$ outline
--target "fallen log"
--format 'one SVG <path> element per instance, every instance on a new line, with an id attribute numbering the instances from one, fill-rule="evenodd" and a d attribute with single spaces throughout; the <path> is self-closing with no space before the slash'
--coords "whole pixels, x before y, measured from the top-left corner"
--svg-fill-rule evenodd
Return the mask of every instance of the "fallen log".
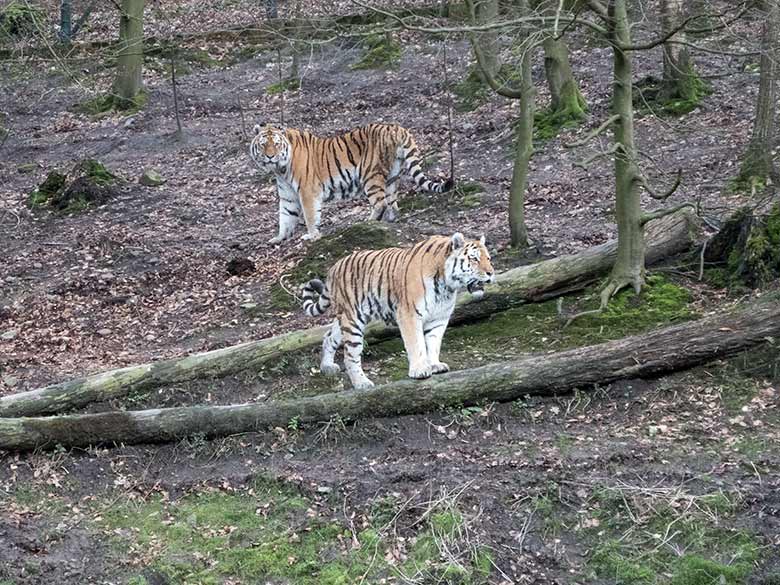
<path id="1" fill-rule="evenodd" d="M 510 401 L 529 394 L 552 395 L 572 388 L 607 383 L 620 379 L 655 375 L 687 368 L 757 345 L 780 335 L 780 298 L 776 293 L 773 298 L 732 311 L 641 335 L 557 353 L 527 356 L 513 361 L 448 373 L 422 381 L 405 380 L 363 391 L 345 391 L 285 401 L 223 406 L 199 406 L 52 417 L 10 418 L 0 419 L 0 450 L 24 450 L 59 445 L 70 447 L 104 444 L 126 444 L 173 441 L 194 433 L 216 436 L 263 430 L 274 426 L 285 426 L 294 418 L 301 423 L 327 421 L 336 415 L 346 420 L 427 412 L 446 406 Z"/>
<path id="2" fill-rule="evenodd" d="M 219 377 L 262 366 L 275 361 L 284 354 L 319 346 L 328 327 L 315 327 L 212 351 L 113 370 L 47 386 L 42 388 L 0 397 L 0 417 L 15 417 L 59 413 L 95 402 L 117 398 L 134 391 L 142 391 L 168 384 L 206 377 Z M 481 318 L 522 303 L 541 301 L 584 288 L 612 268 L 618 243 L 611 241 L 576 254 L 568 255 L 513 269 L 497 275 L 496 282 L 488 287 L 480 300 L 466 294 L 461 295 L 451 321 L 455 325 Z M 653 263 L 689 249 L 695 238 L 695 217 L 687 212 L 681 212 L 647 224 L 647 263 Z M 366 332 L 369 339 L 383 339 L 396 335 L 396 330 L 375 324 Z"/>

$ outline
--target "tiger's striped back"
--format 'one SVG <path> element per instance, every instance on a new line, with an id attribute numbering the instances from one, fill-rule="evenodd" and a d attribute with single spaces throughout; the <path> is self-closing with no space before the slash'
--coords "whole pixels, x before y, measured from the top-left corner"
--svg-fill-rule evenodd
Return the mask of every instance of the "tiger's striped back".
<path id="1" fill-rule="evenodd" d="M 335 263 L 328 272 L 326 283 L 316 280 L 310 281 L 303 289 L 303 308 L 311 316 L 319 315 L 330 308 L 337 317 L 323 342 L 321 371 L 332 374 L 340 370 L 333 360 L 336 351 L 343 343 L 345 347 L 345 364 L 354 388 L 365 388 L 372 385 L 360 366 L 364 330 L 374 319 L 399 326 L 410 361 L 410 377 L 419 378 L 446 371 L 448 367 L 439 361 L 439 350 L 443 334 L 455 303 L 457 292 L 464 289 L 477 290 L 483 283 L 492 281 L 493 269 L 483 240 L 466 242 L 460 233 L 450 237 L 434 236 L 409 248 L 393 248 L 355 252 Z"/>
<path id="2" fill-rule="evenodd" d="M 320 138 L 306 131 L 294 129 L 281 130 L 270 127 L 255 127 L 256 134 L 250 146 L 250 155 L 257 164 L 275 171 L 280 198 L 280 229 L 275 241 L 280 241 L 290 236 L 302 215 L 311 239 L 317 236 L 321 204 L 336 198 L 347 198 L 362 192 L 366 194 L 372 206 L 370 219 L 392 221 L 397 217 L 397 187 L 401 175 L 408 175 L 421 190 L 439 193 L 452 189 L 453 179 L 440 180 L 427 178 L 421 168 L 419 150 L 411 133 L 400 125 L 384 124 L 371 124 L 334 137 Z"/>

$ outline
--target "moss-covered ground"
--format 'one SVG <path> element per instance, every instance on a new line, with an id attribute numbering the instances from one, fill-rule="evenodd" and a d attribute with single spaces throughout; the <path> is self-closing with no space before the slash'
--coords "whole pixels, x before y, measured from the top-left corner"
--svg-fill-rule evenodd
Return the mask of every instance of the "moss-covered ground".
<path id="1" fill-rule="evenodd" d="M 442 359 L 453 369 L 462 369 L 515 358 L 524 353 L 555 351 L 599 343 L 643 332 L 653 328 L 694 318 L 696 313 L 688 290 L 660 275 L 651 275 L 643 292 L 638 296 L 627 290 L 617 294 L 604 312 L 580 317 L 565 328 L 566 318 L 559 315 L 557 301 L 523 305 L 494 315 L 484 320 L 448 329 L 442 346 Z M 329 377 L 318 373 L 319 353 L 318 349 L 281 359 L 271 366 L 264 367 L 258 374 L 262 380 L 269 380 L 269 390 L 278 398 L 311 395 L 342 389 L 349 384 L 345 376 Z M 408 365 L 402 339 L 395 338 L 380 342 L 368 342 L 364 350 L 364 368 L 371 379 L 378 383 L 403 379 L 407 376 Z M 567 313 L 588 310 L 599 306 L 598 288 L 594 287 L 582 293 L 566 297 L 562 305 Z M 271 383 L 281 375 L 289 377 L 278 384 Z"/>
<path id="2" fill-rule="evenodd" d="M 377 34 L 366 36 L 363 40 L 365 51 L 359 61 L 350 66 L 354 70 L 371 69 L 390 69 L 397 68 L 400 62 L 402 54 L 402 48 L 399 42 L 389 34 Z"/>
<path id="3" fill-rule="evenodd" d="M 50 172 L 42 183 L 27 195 L 27 204 L 30 209 L 51 209 L 66 214 L 77 213 L 83 211 L 96 204 L 103 202 L 111 196 L 111 189 L 121 180 L 118 176 L 112 173 L 99 161 L 92 159 L 84 159 L 76 164 L 67 174 L 55 171 Z"/>
<path id="4" fill-rule="evenodd" d="M 377 249 L 395 246 L 399 243 L 397 232 L 392 227 L 380 222 L 364 222 L 353 224 L 344 229 L 325 236 L 310 244 L 304 257 L 300 259 L 294 267 L 284 275 L 285 286 L 279 283 L 272 284 L 270 292 L 269 310 L 290 310 L 300 308 L 300 303 L 288 290 L 297 292 L 300 286 L 313 278 L 324 279 L 330 266 L 340 259 L 357 250 Z"/>
<path id="5" fill-rule="evenodd" d="M 91 527 L 111 535 L 111 555 L 124 564 L 140 564 L 145 568 L 131 576 L 128 582 L 137 585 L 163 581 L 170 584 L 273 583 L 282 582 L 303 585 L 346 585 L 359 582 L 378 583 L 382 579 L 414 576 L 420 582 L 474 585 L 484 583 L 493 570 L 490 552 L 475 542 L 463 542 L 469 520 L 455 500 L 446 498 L 423 512 L 417 525 L 397 539 L 395 521 L 401 502 L 391 497 L 378 500 L 357 527 L 328 505 L 328 496 L 317 499 L 281 482 L 258 477 L 239 490 L 204 489 L 191 492 L 175 500 L 160 495 L 111 501 L 98 499 L 90 505 L 98 518 Z M 459 552 L 448 557 L 441 556 L 442 545 Z"/>

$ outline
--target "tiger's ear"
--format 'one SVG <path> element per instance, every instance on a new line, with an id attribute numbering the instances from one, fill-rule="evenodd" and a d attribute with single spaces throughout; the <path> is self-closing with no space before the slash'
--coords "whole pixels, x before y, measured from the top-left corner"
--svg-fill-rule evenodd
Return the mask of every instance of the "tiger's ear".
<path id="1" fill-rule="evenodd" d="M 257 124 L 253 127 L 253 134 L 256 136 L 260 134 L 262 130 L 262 129 L 261 125 Z"/>
<path id="2" fill-rule="evenodd" d="M 486 242 L 486 239 L 484 233 L 482 236 L 481 234 L 480 241 L 479 239 L 481 245 L 484 246 Z"/>
<path id="3" fill-rule="evenodd" d="M 459 232 L 457 232 L 452 235 L 451 240 L 451 245 L 453 250 L 457 250 L 461 248 L 465 245 L 465 237 Z"/>

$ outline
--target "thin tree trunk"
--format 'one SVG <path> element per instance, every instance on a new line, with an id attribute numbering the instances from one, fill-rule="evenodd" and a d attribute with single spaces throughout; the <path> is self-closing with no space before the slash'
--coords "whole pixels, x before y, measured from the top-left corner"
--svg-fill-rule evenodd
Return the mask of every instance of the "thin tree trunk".
<path id="1" fill-rule="evenodd" d="M 175 44 L 172 48 L 170 61 L 171 69 L 171 77 L 174 111 L 177 129 L 175 135 L 175 140 L 182 140 L 183 136 L 183 132 L 181 122 L 179 109 L 178 88 L 176 77 L 176 73 L 177 59 L 176 59 L 178 47 Z"/>
<path id="2" fill-rule="evenodd" d="M 399 381 L 364 391 L 345 391 L 286 401 L 224 406 L 198 406 L 40 418 L 0 418 L 0 450 L 27 450 L 60 445 L 67 448 L 101 444 L 125 444 L 174 441 L 195 433 L 217 436 L 264 430 L 285 425 L 293 418 L 304 424 L 327 421 L 336 416 L 346 420 L 429 412 L 450 406 L 512 401 L 526 395 L 554 395 L 571 389 L 607 384 L 616 380 L 652 376 L 688 368 L 765 343 L 780 334 L 780 300 L 774 298 L 742 308 L 738 311 L 714 315 L 700 320 L 598 345 L 550 354 L 526 356 L 512 361 L 452 372 L 421 381 Z"/>
<path id="3" fill-rule="evenodd" d="M 661 99 L 666 101 L 673 100 L 695 101 L 699 99 L 701 90 L 699 81 L 688 48 L 684 44 L 687 40 L 684 31 L 678 31 L 663 46 L 663 75 L 661 89 Z M 685 8 L 683 0 L 661 0 L 660 6 L 662 30 L 665 34 L 680 26 L 685 17 Z"/>
<path id="4" fill-rule="evenodd" d="M 772 153 L 774 147 L 776 111 L 777 60 L 780 56 L 777 49 L 780 24 L 780 2 L 776 0 L 768 0 L 768 13 L 763 25 L 761 48 L 759 90 L 751 139 L 743 158 L 738 178 L 738 182 L 746 186 L 759 186 L 766 183 L 769 178 L 776 180 L 777 173 L 774 164 Z"/>
<path id="5" fill-rule="evenodd" d="M 586 109 L 586 103 L 573 76 L 568 54 L 568 49 L 563 39 L 557 39 L 552 36 L 547 36 L 543 43 L 545 58 L 545 71 L 551 96 L 551 110 L 566 119 L 577 120 L 585 117 Z"/>
<path id="6" fill-rule="evenodd" d="M 282 356 L 298 351 L 311 349 L 320 345 L 328 326 L 296 331 L 270 338 L 203 353 L 108 371 L 29 391 L 0 397 L 0 417 L 25 416 L 63 412 L 97 401 L 104 401 L 168 384 L 200 378 L 224 376 L 275 362 Z M 618 244 L 613 241 L 580 252 L 517 268 L 498 274 L 494 285 L 487 287 L 484 297 L 478 301 L 466 294 L 459 296 L 458 304 L 450 321 L 451 326 L 472 321 L 526 302 L 544 301 L 569 292 L 580 290 L 605 274 L 614 263 Z M 655 262 L 691 249 L 696 230 L 694 217 L 689 212 L 681 212 L 647 224 L 648 262 Z M 396 335 L 395 330 L 376 325 L 368 327 L 368 339 L 381 339 Z"/>
<path id="7" fill-rule="evenodd" d="M 278 4 L 277 0 L 266 0 L 266 18 L 269 20 L 273 20 L 278 18 Z"/>
<path id="8" fill-rule="evenodd" d="M 533 134 L 535 99 L 535 88 L 533 83 L 531 67 L 532 55 L 530 48 L 526 48 L 521 58 L 521 84 L 520 111 L 516 137 L 516 150 L 510 189 L 509 212 L 509 220 L 511 240 L 511 246 L 518 248 L 524 248 L 528 246 L 528 235 L 524 212 L 525 195 L 527 187 L 530 160 L 533 154 Z"/>
<path id="9" fill-rule="evenodd" d="M 60 27 L 59 36 L 60 42 L 66 44 L 71 42 L 72 34 L 72 0 L 61 0 L 60 7 Z"/>
<path id="10" fill-rule="evenodd" d="M 143 42 L 143 24 L 144 0 L 122 0 L 120 23 L 120 29 L 119 52 L 117 64 L 117 73 L 113 90 L 120 107 L 130 107 L 135 103 L 135 99 L 142 88 Z"/>
<path id="11" fill-rule="evenodd" d="M 630 285 L 639 293 L 644 283 L 645 273 L 645 239 L 641 219 L 642 212 L 639 189 L 639 170 L 636 163 L 637 154 L 634 139 L 634 119 L 632 97 L 632 67 L 631 54 L 618 49 L 618 45 L 630 46 L 631 38 L 626 9 L 626 0 L 612 0 L 609 6 L 610 40 L 613 44 L 614 64 L 613 99 L 613 112 L 620 116 L 614 127 L 614 140 L 619 146 L 615 156 L 616 204 L 615 209 L 618 232 L 618 254 L 608 282 L 602 293 L 602 307 L 618 290 Z"/>
<path id="12" fill-rule="evenodd" d="M 483 59 L 477 70 L 484 83 L 487 83 L 484 76 L 489 75 L 494 77 L 499 73 L 498 54 L 498 48 L 497 33 L 494 31 L 484 31 L 476 35 L 477 41 L 482 49 Z M 498 0 L 474 0 L 473 7 L 474 13 L 472 17 L 476 23 L 481 24 L 490 23 L 496 21 L 498 16 L 499 5 Z"/>

